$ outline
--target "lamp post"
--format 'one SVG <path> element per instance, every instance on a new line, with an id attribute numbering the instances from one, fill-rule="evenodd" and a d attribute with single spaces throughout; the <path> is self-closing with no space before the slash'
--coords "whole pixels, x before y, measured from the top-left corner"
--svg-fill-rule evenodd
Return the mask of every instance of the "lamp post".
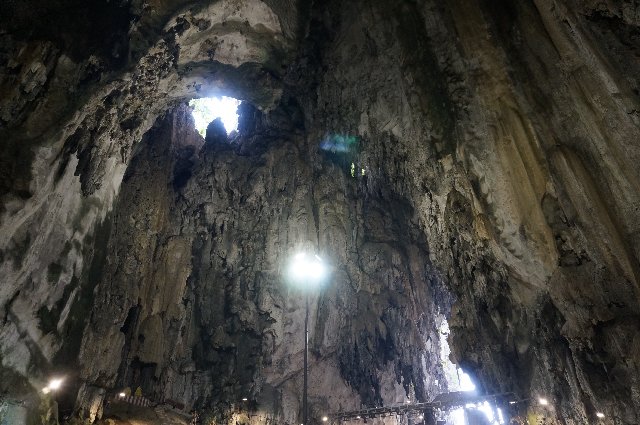
<path id="1" fill-rule="evenodd" d="M 303 253 L 295 255 L 291 268 L 291 272 L 292 278 L 306 290 L 305 299 L 304 343 L 303 390 L 303 425 L 308 425 L 308 342 L 309 302 L 309 290 L 311 286 L 316 284 L 324 277 L 325 271 L 325 267 L 322 261 L 317 255 L 310 257 Z"/>
<path id="2" fill-rule="evenodd" d="M 303 425 L 308 425 L 308 360 L 308 330 L 309 308 L 309 295 L 307 291 L 305 298 L 305 328 L 304 335 L 305 333 L 304 344 L 304 362 L 303 385 Z"/>

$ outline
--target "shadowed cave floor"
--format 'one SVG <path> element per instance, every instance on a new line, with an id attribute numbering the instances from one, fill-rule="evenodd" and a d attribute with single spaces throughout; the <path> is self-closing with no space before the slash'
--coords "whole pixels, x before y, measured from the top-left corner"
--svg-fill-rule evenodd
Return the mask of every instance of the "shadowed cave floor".
<path id="1" fill-rule="evenodd" d="M 154 407 L 156 408 L 135 406 L 129 404 L 116 402 L 105 408 L 103 419 L 95 423 L 98 425 L 188 425 L 192 422 L 190 416 L 185 414 L 180 414 L 164 407 Z"/>

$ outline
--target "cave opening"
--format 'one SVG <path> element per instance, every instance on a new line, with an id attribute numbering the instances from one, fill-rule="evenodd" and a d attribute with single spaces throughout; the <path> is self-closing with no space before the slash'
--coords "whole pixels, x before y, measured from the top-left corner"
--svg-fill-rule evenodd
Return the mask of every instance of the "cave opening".
<path id="1" fill-rule="evenodd" d="M 473 393 L 486 398 L 445 412 L 447 425 L 519 423 L 640 423 L 640 272 L 640 188 L 638 129 L 638 14 L 613 2 L 514 2 L 510 7 L 491 7 L 487 1 L 305 2 L 274 0 L 224 0 L 102 1 L 94 8 L 62 0 L 23 0 L 0 16 L 0 232 L 0 312 L 0 423 L 28 424 L 28 417 L 75 416 L 62 423 L 113 423 L 107 407 L 124 388 L 137 389 L 165 414 L 201 412 L 200 424 L 300 423 L 306 352 L 309 345 L 310 411 L 317 418 L 338 412 L 431 401 L 442 395 Z M 302 245 L 332 259 L 331 280 L 311 297 L 310 307 L 282 281 L 282 263 Z M 64 385 L 44 390 L 47 380 L 64 375 Z M 393 424 L 411 423 L 405 415 Z M 160 416 L 149 423 L 166 425 Z"/>
<path id="2" fill-rule="evenodd" d="M 450 330 L 448 322 L 445 317 L 441 317 L 439 328 L 440 342 L 440 359 L 443 365 L 446 379 L 449 389 L 453 391 L 474 392 L 476 391 L 476 386 L 472 378 L 462 368 L 450 361 L 451 350 L 448 341 Z"/>
<path id="3" fill-rule="evenodd" d="M 449 324 L 445 317 L 440 317 L 439 333 L 440 337 L 440 356 L 449 392 L 462 392 L 475 395 L 479 393 L 478 387 L 471 376 L 462 368 L 450 360 L 451 351 L 448 340 L 450 332 Z M 505 417 L 500 407 L 487 401 L 477 403 L 468 403 L 462 407 L 455 408 L 449 411 L 446 416 L 446 420 L 453 425 L 463 425 L 479 423 L 494 425 L 501 425 L 505 423 Z"/>
<path id="4" fill-rule="evenodd" d="M 189 101 L 189 105 L 192 109 L 192 114 L 195 123 L 195 127 L 199 134 L 205 137 L 208 125 L 214 120 L 219 118 L 222 122 L 228 135 L 238 130 L 238 123 L 239 119 L 238 108 L 242 102 L 238 99 L 226 96 L 216 96 L 214 97 L 205 97 L 193 99 Z"/>

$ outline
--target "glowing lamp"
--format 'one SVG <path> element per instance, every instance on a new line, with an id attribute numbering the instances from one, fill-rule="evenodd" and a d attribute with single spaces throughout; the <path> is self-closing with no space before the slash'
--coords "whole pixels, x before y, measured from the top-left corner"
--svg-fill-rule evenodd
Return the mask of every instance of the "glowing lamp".
<path id="1" fill-rule="evenodd" d="M 596 415 L 599 418 L 603 418 L 606 416 L 601 412 L 597 412 Z"/>
<path id="2" fill-rule="evenodd" d="M 326 275 L 326 268 L 321 259 L 316 254 L 312 257 L 308 256 L 304 253 L 300 253 L 295 255 L 289 266 L 288 272 L 291 279 L 301 286 L 306 286 L 306 289 L 310 289 L 309 287 L 317 285 Z M 309 292 L 307 291 L 306 295 L 305 310 L 304 333 L 304 362 L 303 385 L 303 401 L 302 405 L 303 423 L 308 423 L 308 405 L 307 401 L 308 381 L 308 337 L 309 307 Z"/>
<path id="3" fill-rule="evenodd" d="M 547 406 L 549 404 L 547 399 L 545 398 L 539 398 L 538 403 L 539 401 L 539 404 L 543 406 Z"/>
<path id="4" fill-rule="evenodd" d="M 317 256 L 310 257 L 303 253 L 298 253 L 294 258 L 290 267 L 290 275 L 295 281 L 301 284 L 313 284 L 317 283 L 323 279 L 326 273 L 326 268 L 321 259 Z"/>
<path id="5" fill-rule="evenodd" d="M 328 417 L 327 416 L 323 416 L 322 419 L 323 422 L 327 422 L 328 421 Z"/>
<path id="6" fill-rule="evenodd" d="M 57 379 L 53 379 L 49 382 L 48 387 L 50 390 L 54 391 L 60 389 L 62 385 L 63 379 L 59 378 Z"/>

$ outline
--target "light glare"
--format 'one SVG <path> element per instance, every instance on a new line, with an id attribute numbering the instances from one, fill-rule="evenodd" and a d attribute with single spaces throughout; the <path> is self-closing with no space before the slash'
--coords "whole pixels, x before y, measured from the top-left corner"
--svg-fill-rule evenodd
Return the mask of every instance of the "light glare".
<path id="1" fill-rule="evenodd" d="M 538 400 L 540 405 L 544 406 L 548 405 L 548 400 L 545 398 L 539 398 L 539 400 Z"/>
<path id="2" fill-rule="evenodd" d="M 57 390 L 61 387 L 63 380 L 61 379 L 52 379 L 49 383 L 48 388 L 51 390 Z"/>
<path id="3" fill-rule="evenodd" d="M 226 96 L 216 97 L 193 99 L 188 103 L 193 109 L 192 114 L 194 118 L 196 129 L 204 138 L 208 124 L 217 118 L 220 118 L 228 134 L 238 129 L 238 118 L 237 109 L 242 101 Z"/>
<path id="4" fill-rule="evenodd" d="M 320 258 L 316 256 L 309 258 L 305 253 L 300 253 L 294 256 L 294 260 L 291 265 L 290 268 L 291 277 L 299 283 L 304 284 L 316 283 L 324 277 L 326 272 L 326 268 Z"/>
<path id="5" fill-rule="evenodd" d="M 486 402 L 482 403 L 477 406 L 477 410 L 481 411 L 486 416 L 490 423 L 494 423 L 494 412 L 492 407 L 489 403 L 485 401 Z"/>
<path id="6" fill-rule="evenodd" d="M 459 379 L 459 383 L 461 391 L 467 392 L 471 392 L 476 390 L 476 386 L 475 385 L 468 374 L 463 371 L 463 370 L 458 368 Z"/>
<path id="7" fill-rule="evenodd" d="M 601 412 L 597 412 L 596 415 L 599 418 L 603 418 L 606 416 Z"/>
<path id="8" fill-rule="evenodd" d="M 449 415 L 449 416 L 451 420 L 454 425 L 462 425 L 467 423 L 466 421 L 464 408 L 458 408 L 450 410 Z"/>
<path id="9" fill-rule="evenodd" d="M 469 423 L 466 417 L 466 411 L 473 410 L 482 413 L 485 418 L 487 424 L 496 425 L 505 425 L 505 420 L 502 411 L 494 405 L 488 401 L 465 404 L 463 408 L 457 408 L 449 411 L 449 423 L 456 425 L 465 425 Z"/>

